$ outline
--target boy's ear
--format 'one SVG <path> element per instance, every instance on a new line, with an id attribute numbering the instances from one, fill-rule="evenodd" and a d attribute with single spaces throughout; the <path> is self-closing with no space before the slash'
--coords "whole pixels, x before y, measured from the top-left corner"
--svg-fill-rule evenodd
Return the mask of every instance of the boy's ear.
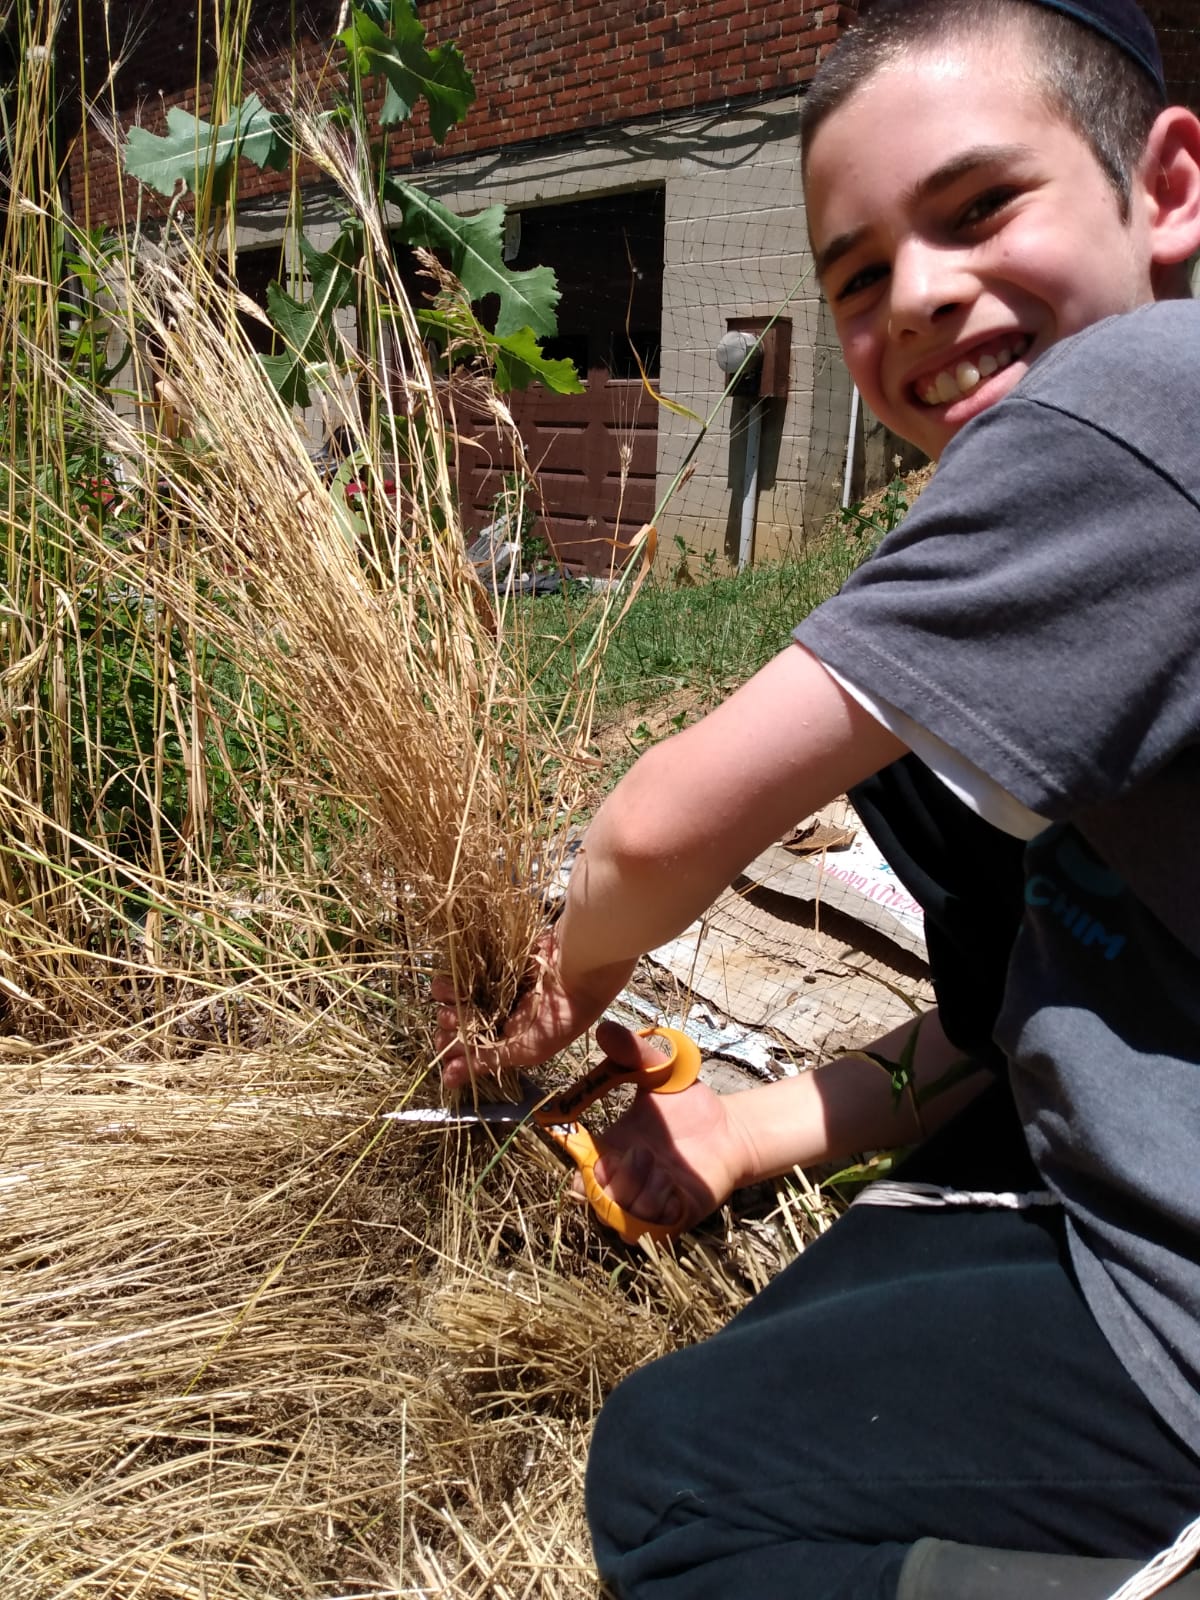
<path id="1" fill-rule="evenodd" d="M 1172 106 L 1161 113 L 1154 124 L 1135 181 L 1141 192 L 1150 233 L 1151 259 L 1155 266 L 1166 268 L 1178 266 L 1200 250 L 1200 119 L 1184 107 Z"/>

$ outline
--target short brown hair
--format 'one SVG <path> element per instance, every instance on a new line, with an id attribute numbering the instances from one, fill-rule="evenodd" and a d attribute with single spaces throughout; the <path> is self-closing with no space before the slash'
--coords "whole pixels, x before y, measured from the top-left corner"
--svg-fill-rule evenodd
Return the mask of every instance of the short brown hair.
<path id="1" fill-rule="evenodd" d="M 997 28 L 1020 24 L 1031 47 L 1020 63 L 1057 113 L 1087 142 L 1117 194 L 1123 216 L 1127 218 L 1134 174 L 1154 123 L 1166 102 L 1160 85 L 1120 47 L 1096 31 L 1066 15 L 1025 0 L 877 0 L 863 18 L 847 32 L 821 68 L 806 95 L 800 118 L 804 151 L 821 124 L 880 68 L 916 49 L 996 33 Z"/>

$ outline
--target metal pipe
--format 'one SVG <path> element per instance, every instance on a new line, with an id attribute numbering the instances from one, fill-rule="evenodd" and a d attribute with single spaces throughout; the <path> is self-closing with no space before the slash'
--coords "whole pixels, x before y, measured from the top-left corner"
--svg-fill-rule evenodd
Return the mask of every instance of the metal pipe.
<path id="1" fill-rule="evenodd" d="M 754 552 L 762 415 L 765 402 L 757 398 L 750 406 L 747 423 L 740 532 L 737 570 L 741 572 L 752 562 Z"/>

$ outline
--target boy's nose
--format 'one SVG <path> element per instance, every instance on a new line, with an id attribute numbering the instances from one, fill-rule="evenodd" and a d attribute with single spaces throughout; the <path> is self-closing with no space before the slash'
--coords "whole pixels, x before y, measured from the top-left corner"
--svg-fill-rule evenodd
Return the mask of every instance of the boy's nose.
<path id="1" fill-rule="evenodd" d="M 892 265 L 889 301 L 889 334 L 896 338 L 921 332 L 954 311 L 969 298 L 968 276 L 954 252 L 936 248 L 920 241 L 908 241 L 895 255 Z"/>

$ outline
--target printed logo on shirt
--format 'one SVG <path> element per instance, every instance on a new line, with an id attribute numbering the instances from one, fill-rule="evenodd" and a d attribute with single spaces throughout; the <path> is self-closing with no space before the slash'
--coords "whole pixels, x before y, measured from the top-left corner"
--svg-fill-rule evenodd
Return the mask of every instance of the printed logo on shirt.
<path id="1" fill-rule="evenodd" d="M 1075 837 L 1068 833 L 1059 838 L 1054 849 L 1054 863 L 1069 881 L 1067 887 L 1055 876 L 1045 873 L 1032 873 L 1026 880 L 1025 900 L 1028 907 L 1045 912 L 1086 948 L 1096 949 L 1108 961 L 1114 960 L 1125 950 L 1126 934 L 1112 932 L 1082 901 L 1087 899 L 1118 900 L 1125 890 L 1124 882 L 1100 861 L 1088 854 Z"/>

